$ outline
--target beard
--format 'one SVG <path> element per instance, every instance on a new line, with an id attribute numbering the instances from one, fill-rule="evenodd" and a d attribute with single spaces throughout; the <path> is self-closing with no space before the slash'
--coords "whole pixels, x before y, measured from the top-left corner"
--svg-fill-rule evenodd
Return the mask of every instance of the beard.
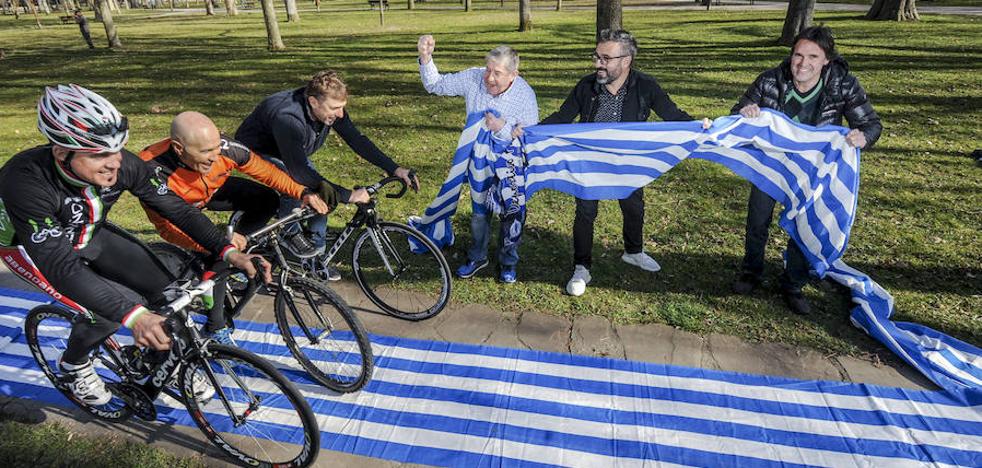
<path id="1" fill-rule="evenodd" d="M 597 69 L 596 76 L 596 81 L 598 84 L 605 85 L 612 81 L 612 79 L 609 73 L 606 69 Z M 603 72 L 603 74 L 600 73 Z"/>

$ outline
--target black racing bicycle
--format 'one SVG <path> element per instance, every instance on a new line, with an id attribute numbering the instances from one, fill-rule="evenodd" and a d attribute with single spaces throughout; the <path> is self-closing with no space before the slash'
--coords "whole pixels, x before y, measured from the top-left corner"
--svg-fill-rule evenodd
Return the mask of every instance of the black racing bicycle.
<path id="1" fill-rule="evenodd" d="M 387 184 L 396 183 L 401 185 L 399 192 L 384 194 L 388 198 L 401 198 L 407 191 L 406 181 L 394 176 L 389 176 L 372 185 L 365 188 L 370 196 L 370 202 L 357 205 L 357 211 L 327 251 L 323 261 L 329 264 L 356 230 L 364 229 L 354 242 L 351 255 L 351 267 L 358 285 L 370 300 L 383 311 L 398 318 L 416 321 L 427 319 L 440 313 L 448 304 L 451 292 L 451 270 L 441 251 L 424 234 L 405 224 L 383 220 L 378 213 L 378 194 Z"/>
<path id="2" fill-rule="evenodd" d="M 266 288 L 274 297 L 274 316 L 281 335 L 291 353 L 312 378 L 329 389 L 344 393 L 357 391 L 369 382 L 374 366 L 374 359 L 368 335 L 359 319 L 343 299 L 323 282 L 304 276 L 294 263 L 288 261 L 282 244 L 282 230 L 311 213 L 304 210 L 297 211 L 247 236 L 246 252 L 259 254 L 272 260 L 274 283 L 265 286 L 257 279 L 242 281 L 239 275 L 233 275 L 229 281 L 229 292 L 225 298 L 225 313 L 228 326 L 234 327 L 234 320 L 262 288 Z M 189 279 L 200 276 L 206 268 L 202 258 L 177 246 L 166 243 L 150 243 L 149 248 L 177 278 Z M 230 225 L 234 226 L 237 216 L 233 215 Z"/>
<path id="3" fill-rule="evenodd" d="M 214 281 L 186 281 L 167 292 L 174 300 L 156 312 L 167 317 L 166 326 L 172 337 L 172 348 L 167 352 L 149 352 L 132 344 L 122 344 L 127 338 L 108 337 L 90 357 L 113 396 L 106 405 L 93 406 L 76 398 L 66 384 L 58 363 L 66 347 L 71 330 L 76 320 L 88 320 L 84 315 L 53 305 L 37 306 L 27 314 L 25 328 L 29 348 L 45 375 L 60 392 L 85 411 L 99 418 L 114 421 L 126 420 L 133 415 L 150 422 L 157 419 L 155 403 L 162 392 L 186 406 L 189 414 L 208 440 L 240 464 L 247 466 L 264 466 L 303 467 L 313 463 L 320 449 L 320 434 L 314 413 L 296 387 L 263 358 L 239 348 L 223 346 L 201 336 L 188 311 L 203 309 L 199 296 L 211 290 Z"/>

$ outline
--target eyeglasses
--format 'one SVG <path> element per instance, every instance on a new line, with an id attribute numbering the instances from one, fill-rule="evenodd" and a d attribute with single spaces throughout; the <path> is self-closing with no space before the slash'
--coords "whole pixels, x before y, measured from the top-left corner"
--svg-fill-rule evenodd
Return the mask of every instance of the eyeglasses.
<path id="1" fill-rule="evenodd" d="M 609 61 L 629 56 L 629 54 L 625 55 L 609 57 L 610 56 L 601 56 L 595 52 L 591 54 L 592 61 L 596 62 L 599 61 L 601 65 L 606 65 Z"/>

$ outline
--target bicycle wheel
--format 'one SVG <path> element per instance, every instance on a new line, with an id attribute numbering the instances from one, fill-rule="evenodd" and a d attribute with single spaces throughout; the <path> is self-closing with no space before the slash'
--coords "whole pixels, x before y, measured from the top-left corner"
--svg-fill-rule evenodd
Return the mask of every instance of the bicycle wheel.
<path id="1" fill-rule="evenodd" d="M 291 352 L 301 365 L 316 381 L 330 389 L 344 393 L 357 391 L 367 383 L 373 371 L 373 356 L 369 339 L 360 321 L 347 304 L 330 289 L 319 282 L 307 278 L 291 277 L 286 286 L 278 291 L 274 305 L 274 311 L 279 329 Z"/>
<path id="2" fill-rule="evenodd" d="M 267 361 L 247 351 L 237 348 L 211 344 L 204 355 L 197 356 L 186 362 L 181 370 L 180 385 L 182 394 L 192 417 L 200 429 L 212 443 L 240 463 L 251 466 L 281 466 L 298 467 L 309 466 L 317 457 L 320 446 L 319 430 L 314 413 L 299 391 Z M 207 385 L 215 389 L 214 395 L 205 402 L 199 402 L 192 396 L 200 393 L 199 385 Z"/>
<path id="3" fill-rule="evenodd" d="M 429 318 L 441 312 L 448 303 L 451 291 L 451 270 L 441 251 L 422 233 L 404 224 L 391 222 L 380 222 L 377 229 L 366 229 L 353 245 L 352 266 L 357 281 L 362 290 L 373 303 L 387 313 L 400 318 L 416 321 Z M 399 291 L 403 285 L 409 285 L 409 291 Z"/>
<path id="4" fill-rule="evenodd" d="M 107 353 L 101 348 L 92 355 L 97 372 L 115 396 L 105 405 L 94 406 L 79 400 L 63 382 L 64 376 L 58 364 L 66 348 L 76 314 L 58 306 L 42 305 L 30 310 L 25 320 L 25 330 L 27 343 L 32 354 L 44 373 L 54 386 L 58 390 L 76 405 L 94 416 L 111 421 L 120 421 L 129 418 L 132 412 L 115 388 L 123 381 L 113 369 L 118 369 L 118 365 L 109 358 Z"/>

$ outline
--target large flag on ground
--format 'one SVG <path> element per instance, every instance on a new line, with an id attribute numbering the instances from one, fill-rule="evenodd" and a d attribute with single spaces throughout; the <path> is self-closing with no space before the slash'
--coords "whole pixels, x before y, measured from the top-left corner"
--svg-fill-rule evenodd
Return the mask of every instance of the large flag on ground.
<path id="1" fill-rule="evenodd" d="M 982 406 L 968 406 L 944 392 L 926 392 L 838 382 L 806 381 L 573 355 L 378 336 L 371 336 L 377 365 L 373 380 L 359 393 L 338 395 L 314 383 L 292 358 L 274 324 L 238 322 L 237 344 L 270 360 L 297 385 L 317 415 L 323 448 L 402 462 L 455 467 L 539 466 L 828 466 L 941 467 L 982 465 Z M 0 289 L 0 394 L 71 406 L 50 384 L 33 359 L 22 334 L 25 311 L 48 298 L 40 294 Z M 161 399 L 157 404 L 163 423 L 195 426 L 184 408 L 173 400 Z M 297 421 L 277 420 L 269 428 L 268 437 L 282 441 L 298 425 Z M 70 329 L 52 327 L 41 331 L 46 338 L 67 338 Z M 126 329 L 118 339 L 123 345 L 133 342 Z M 321 452 L 322 461 L 329 465 L 331 453 Z"/>
<path id="2" fill-rule="evenodd" d="M 848 130 L 838 126 L 814 127 L 795 123 L 782 114 L 764 108 L 761 116 L 753 119 L 731 116 L 718 118 L 706 132 L 699 122 L 633 123 L 599 123 L 568 125 L 539 125 L 526 128 L 523 144 L 527 159 L 526 198 L 547 187 L 587 199 L 621 199 L 656 179 L 685 159 L 698 158 L 722 164 L 784 205 L 777 222 L 801 248 L 817 276 L 828 277 L 848 287 L 857 306 L 852 310 L 851 322 L 879 340 L 941 387 L 972 404 L 982 403 L 982 349 L 917 324 L 890 322 L 894 302 L 887 292 L 866 275 L 846 265 L 841 258 L 847 247 L 859 191 L 860 151 L 844 142 Z M 470 182 L 474 199 L 482 200 L 493 181 L 486 167 L 494 158 L 494 144 L 479 114 L 472 115 L 459 141 L 451 171 L 438 197 L 414 224 L 441 246 L 453 241 L 451 221 L 463 183 Z"/>

